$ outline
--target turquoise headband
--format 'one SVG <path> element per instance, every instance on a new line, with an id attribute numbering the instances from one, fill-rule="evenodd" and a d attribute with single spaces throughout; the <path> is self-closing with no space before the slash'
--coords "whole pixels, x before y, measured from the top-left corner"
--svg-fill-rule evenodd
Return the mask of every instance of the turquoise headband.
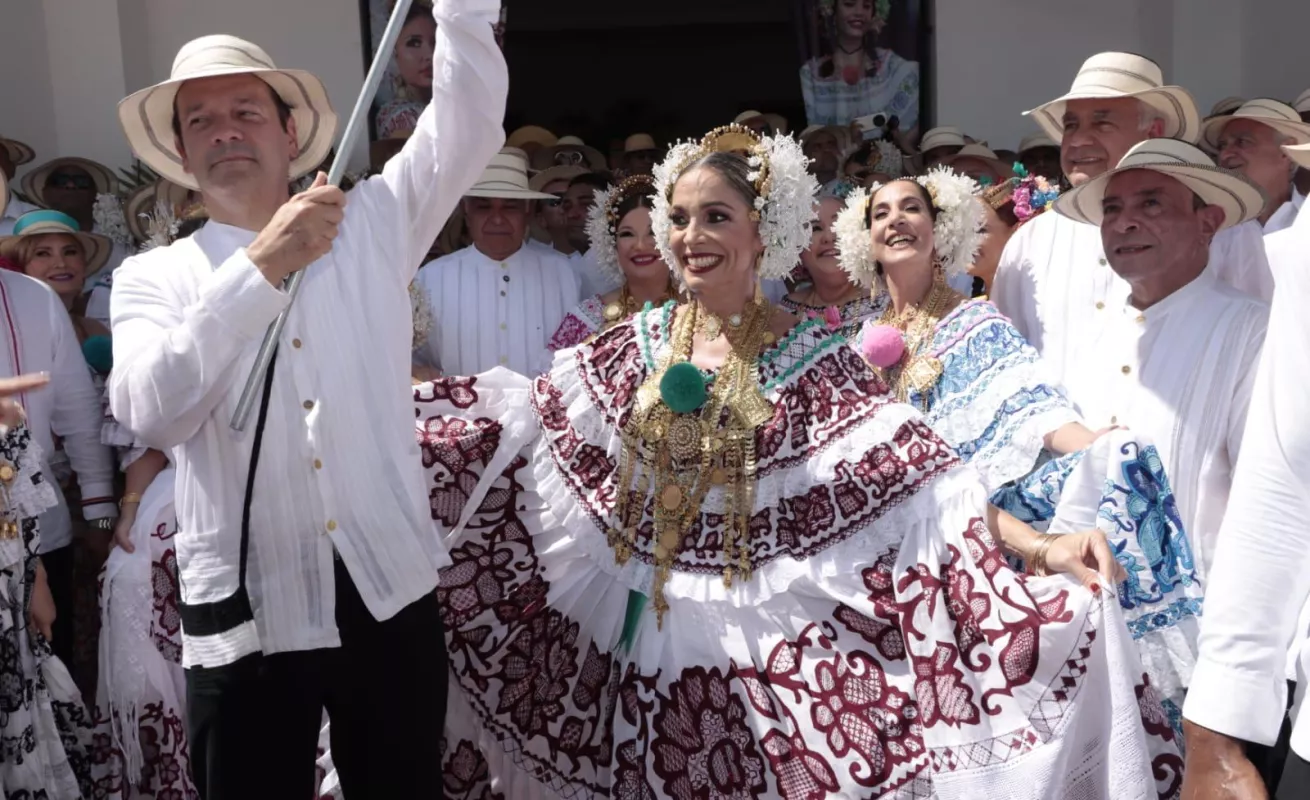
<path id="1" fill-rule="evenodd" d="M 45 209 L 28 212 L 21 216 L 14 226 L 12 235 L 19 236 L 24 234 L 25 230 L 36 224 L 45 223 L 54 223 L 68 228 L 71 233 L 81 232 L 77 222 L 70 216 L 58 211 Z"/>

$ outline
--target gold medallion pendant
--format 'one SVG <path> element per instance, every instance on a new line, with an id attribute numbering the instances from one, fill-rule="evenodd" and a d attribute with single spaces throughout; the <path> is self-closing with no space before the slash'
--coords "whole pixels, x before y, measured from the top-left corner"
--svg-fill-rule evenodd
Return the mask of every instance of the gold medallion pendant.
<path id="1" fill-rule="evenodd" d="M 13 464 L 6 462 L 0 462 L 0 483 L 9 484 L 13 482 L 17 475 L 16 470 Z"/>
<path id="2" fill-rule="evenodd" d="M 701 436 L 700 424 L 696 418 L 685 414 L 676 418 L 669 426 L 665 438 L 670 454 L 676 461 L 687 462 L 699 459 L 700 454 Z"/>
<path id="3" fill-rule="evenodd" d="M 619 320 L 623 314 L 623 308 L 619 303 L 616 302 L 607 304 L 604 308 L 603 314 L 606 321 L 610 322 L 614 322 Z"/>
<path id="4" fill-rule="evenodd" d="M 937 358 L 929 356 L 920 356 L 911 360 L 905 367 L 902 374 L 907 387 L 919 394 L 923 395 L 931 391 L 943 373 L 944 369 L 942 362 Z"/>

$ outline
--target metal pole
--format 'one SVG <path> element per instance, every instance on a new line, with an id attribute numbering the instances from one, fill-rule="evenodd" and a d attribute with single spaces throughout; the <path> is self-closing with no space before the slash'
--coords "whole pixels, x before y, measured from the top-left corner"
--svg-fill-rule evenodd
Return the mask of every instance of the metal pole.
<path id="1" fill-rule="evenodd" d="M 413 0 L 397 0 L 345 130 L 327 179 L 329 185 L 338 186 L 344 175 L 350 152 L 359 136 L 367 126 L 367 115 L 380 84 Z M 231 429 L 239 432 L 244 431 L 255 401 L 260 393 L 275 350 L 305 273 L 304 268 L 292 274 L 286 286 L 289 303 L 267 330 L 230 424 Z"/>

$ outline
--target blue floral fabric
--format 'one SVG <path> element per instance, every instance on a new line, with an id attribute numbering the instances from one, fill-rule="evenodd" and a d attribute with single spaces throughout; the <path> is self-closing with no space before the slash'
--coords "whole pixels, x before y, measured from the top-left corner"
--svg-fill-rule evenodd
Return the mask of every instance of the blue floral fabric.
<path id="1" fill-rule="evenodd" d="M 1056 532 L 1101 529 L 1127 576 L 1118 586 L 1118 598 L 1132 636 L 1138 643 L 1148 673 L 1165 698 L 1181 708 L 1183 691 L 1190 679 L 1203 604 L 1203 594 L 1194 557 L 1157 447 L 1126 431 L 1113 431 L 1087 450 L 1047 462 L 1023 479 L 993 494 L 991 503 L 1029 524 Z"/>

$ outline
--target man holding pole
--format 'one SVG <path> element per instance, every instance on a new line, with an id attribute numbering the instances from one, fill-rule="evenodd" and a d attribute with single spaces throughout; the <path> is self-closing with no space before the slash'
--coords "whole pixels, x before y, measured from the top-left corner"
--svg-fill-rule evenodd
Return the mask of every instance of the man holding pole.
<path id="1" fill-rule="evenodd" d="M 120 119 L 137 156 L 169 180 L 200 190 L 211 221 L 195 235 L 128 260 L 116 274 L 112 308 L 115 367 L 109 384 L 113 415 L 144 442 L 169 451 L 177 467 L 178 559 L 190 750 L 197 784 L 206 799 L 304 797 L 311 787 L 322 708 L 332 719 L 332 754 L 347 797 L 440 797 L 430 766 L 444 726 L 446 659 L 435 596 L 439 568 L 450 563 L 433 527 L 406 389 L 410 384 L 411 309 L 407 287 L 450 212 L 502 144 L 508 70 L 493 37 L 499 0 L 438 0 L 433 99 L 407 144 L 382 172 L 344 195 L 320 174 L 310 189 L 291 198 L 287 184 L 321 162 L 333 143 L 336 120 L 322 83 L 308 72 L 278 69 L 258 46 L 229 36 L 203 37 L 182 47 L 168 81 L 132 95 L 120 105 Z M 286 309 L 287 319 L 249 426 L 239 434 L 228 427 L 266 329 Z M 283 281 L 305 271 L 294 306 Z"/>

